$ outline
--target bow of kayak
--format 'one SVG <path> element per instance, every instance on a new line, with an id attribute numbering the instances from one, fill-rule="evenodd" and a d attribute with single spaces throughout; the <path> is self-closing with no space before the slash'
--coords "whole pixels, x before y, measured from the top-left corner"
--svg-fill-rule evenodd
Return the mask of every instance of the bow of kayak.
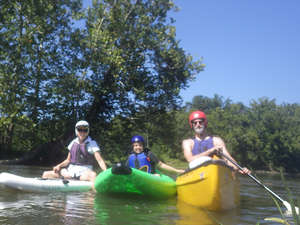
<path id="1" fill-rule="evenodd" d="M 222 160 L 216 160 L 213 159 L 206 161 L 202 164 L 193 168 L 178 176 L 176 180 L 177 193 L 179 201 L 182 201 L 191 205 L 210 210 L 215 211 L 220 211 L 232 209 L 238 206 L 240 202 L 239 181 L 235 173 Z"/>
<path id="2" fill-rule="evenodd" d="M 95 181 L 95 188 L 97 192 L 102 193 L 111 194 L 132 195 L 132 194 L 161 199 L 166 198 L 172 197 L 176 195 L 176 184 L 174 180 L 170 177 L 166 175 L 162 174 L 158 175 L 150 174 L 146 172 L 133 168 L 126 167 L 120 164 L 118 164 L 111 168 L 107 169 L 107 170 L 100 173 L 97 177 Z"/>

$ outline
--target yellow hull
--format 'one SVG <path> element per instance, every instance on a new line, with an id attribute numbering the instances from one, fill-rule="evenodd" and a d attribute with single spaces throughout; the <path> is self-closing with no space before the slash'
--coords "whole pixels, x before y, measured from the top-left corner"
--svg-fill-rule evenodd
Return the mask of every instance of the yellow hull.
<path id="1" fill-rule="evenodd" d="M 179 176 L 176 181 L 178 200 L 182 201 L 191 205 L 214 211 L 220 211 L 232 209 L 238 206 L 240 201 L 239 182 L 237 178 L 235 173 L 227 166 L 219 160 L 212 160 L 209 162 L 207 162 L 203 165 L 190 170 Z"/>

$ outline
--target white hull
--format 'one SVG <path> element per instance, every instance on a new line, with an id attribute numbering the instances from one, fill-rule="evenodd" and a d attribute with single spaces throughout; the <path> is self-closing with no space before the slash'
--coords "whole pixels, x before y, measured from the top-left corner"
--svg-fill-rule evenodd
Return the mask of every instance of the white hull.
<path id="1" fill-rule="evenodd" d="M 52 179 L 32 178 L 24 177 L 4 172 L 0 174 L 0 185 L 4 185 L 4 186 L 23 191 L 32 192 L 59 192 L 82 191 L 88 191 L 92 189 L 92 182 L 86 181 L 72 180 L 68 180 L 65 182 L 63 182 L 67 180 L 60 179 Z"/>

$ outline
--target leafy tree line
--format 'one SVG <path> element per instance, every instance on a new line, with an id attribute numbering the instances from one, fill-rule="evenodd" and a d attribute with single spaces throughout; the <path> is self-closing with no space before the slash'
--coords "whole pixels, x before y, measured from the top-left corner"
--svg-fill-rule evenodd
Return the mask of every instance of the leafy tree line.
<path id="1" fill-rule="evenodd" d="M 168 110 L 179 108 L 180 102 L 179 93 L 204 67 L 200 60 L 196 61 L 179 46 L 172 18 L 168 17 L 168 12 L 177 8 L 170 0 L 93 0 L 90 8 L 83 8 L 81 0 L 64 0 L 60 1 L 44 0 L 13 0 L 0 2 L 0 157 L 5 158 L 17 151 L 25 152 L 35 149 L 39 152 L 43 149 L 44 153 L 37 158 L 44 163 L 53 164 L 52 160 L 60 158 L 54 156 L 59 153 L 57 148 L 66 145 L 67 141 L 74 136 L 74 125 L 76 121 L 83 118 L 89 121 L 94 135 L 99 142 L 116 144 L 109 139 L 113 121 L 121 120 L 119 126 L 125 126 L 128 130 L 152 128 L 150 116 L 166 114 Z"/>
<path id="2" fill-rule="evenodd" d="M 240 163 L 251 168 L 265 170 L 273 170 L 277 171 L 282 168 L 289 172 L 299 172 L 300 168 L 299 164 L 300 160 L 300 104 L 288 104 L 276 105 L 275 99 L 262 98 L 251 102 L 249 106 L 239 103 L 232 103 L 230 99 L 222 100 L 224 99 L 216 94 L 213 99 L 201 96 L 195 96 L 192 102 L 186 106 L 185 110 L 189 111 L 195 109 L 202 109 L 207 113 L 208 121 L 208 129 L 212 135 L 217 135 L 223 138 L 229 150 L 236 159 Z M 180 128 L 175 129 L 180 131 Z"/>
<path id="3" fill-rule="evenodd" d="M 83 8 L 81 0 L 48 1 L 24 0 L 0 1 L 0 159 L 8 158 L 16 153 L 22 155 L 35 149 L 44 149 L 43 154 L 39 155 L 33 163 L 45 165 L 53 165 L 63 157 L 60 153 L 69 140 L 74 137 L 74 125 L 78 119 L 86 119 L 91 123 L 91 135 L 100 143 L 104 158 L 113 162 L 124 159 L 130 150 L 130 137 L 138 133 L 145 137 L 150 148 L 164 159 L 172 158 L 183 159 L 180 141 L 193 135 L 187 121 L 190 110 L 201 109 L 208 115 L 210 134 L 221 136 L 236 159 L 242 164 L 255 169 L 277 170 L 281 167 L 290 172 L 299 171 L 300 150 L 299 141 L 299 104 L 276 105 L 275 100 L 261 99 L 251 102 L 249 106 L 233 102 L 217 95 L 213 98 L 197 96 L 183 107 L 179 95 L 180 90 L 185 88 L 204 67 L 201 61 L 196 61 L 180 47 L 168 11 L 177 9 L 170 0 L 139 0 L 133 1 L 121 0 L 115 1 L 103 0 L 96 1 L 87 9 Z"/>
<path id="4" fill-rule="evenodd" d="M 219 136 L 223 138 L 229 150 L 239 163 L 253 169 L 259 170 L 278 171 L 282 169 L 288 172 L 300 172 L 300 104 L 287 104 L 277 105 L 274 99 L 262 98 L 251 102 L 249 106 L 239 103 L 234 103 L 229 99 L 224 99 L 220 96 L 216 95 L 212 98 L 201 96 L 195 96 L 192 102 L 177 110 L 171 110 L 166 114 L 148 114 L 144 112 L 139 116 L 145 120 L 150 120 L 146 127 L 140 127 L 132 121 L 121 118 L 116 118 L 112 121 L 109 136 L 109 140 L 103 141 L 103 146 L 110 159 L 117 161 L 121 159 L 125 159 L 130 151 L 130 137 L 136 133 L 141 134 L 148 140 L 148 144 L 151 149 L 164 159 L 174 158 L 184 160 L 181 145 L 182 139 L 193 137 L 193 133 L 188 123 L 188 117 L 191 111 L 201 109 L 207 114 L 208 122 L 208 130 L 211 135 Z"/>

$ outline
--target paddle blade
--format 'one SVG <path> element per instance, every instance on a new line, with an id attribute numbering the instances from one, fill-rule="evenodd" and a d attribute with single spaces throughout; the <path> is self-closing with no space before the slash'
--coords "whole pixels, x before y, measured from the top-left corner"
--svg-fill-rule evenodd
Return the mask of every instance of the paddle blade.
<path id="1" fill-rule="evenodd" d="M 291 215 L 292 215 L 292 208 L 289 202 L 285 201 L 282 202 L 287 209 L 287 210 L 286 214 Z M 299 215 L 299 208 L 295 206 L 295 210 L 297 215 Z"/>

